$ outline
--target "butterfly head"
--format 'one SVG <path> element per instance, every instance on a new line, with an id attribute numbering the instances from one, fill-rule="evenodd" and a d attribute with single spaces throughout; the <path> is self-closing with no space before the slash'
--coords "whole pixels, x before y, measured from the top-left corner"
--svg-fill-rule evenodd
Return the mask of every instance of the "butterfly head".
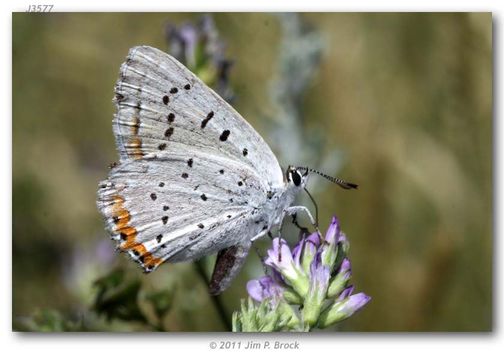
<path id="1" fill-rule="evenodd" d="M 288 185 L 301 189 L 305 187 L 306 185 L 307 179 L 309 172 L 307 169 L 298 168 L 294 166 L 288 166 L 287 170 L 286 171 L 286 178 Z"/>

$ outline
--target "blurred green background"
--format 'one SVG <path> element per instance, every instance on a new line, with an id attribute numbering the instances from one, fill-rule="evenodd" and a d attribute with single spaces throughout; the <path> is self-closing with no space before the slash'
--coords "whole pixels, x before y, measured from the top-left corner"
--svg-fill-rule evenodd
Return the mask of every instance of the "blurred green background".
<path id="1" fill-rule="evenodd" d="M 229 77 L 235 96 L 233 106 L 264 136 L 284 166 L 290 161 L 283 143 L 297 136 L 295 153 L 302 157 L 296 164 L 307 165 L 360 184 L 359 191 L 347 192 L 319 180 L 312 187 L 321 211 L 321 225 L 325 229 L 332 214 L 337 214 L 350 241 L 354 286 L 372 296 L 372 300 L 362 311 L 332 330 L 344 331 L 490 331 L 492 327 L 492 17 L 490 13 L 397 14 L 309 13 L 296 17 L 311 38 L 296 42 L 296 35 L 278 14 L 240 13 L 212 14 L 222 40 L 227 44 L 226 55 L 235 61 Z M 30 14 L 13 13 L 13 310 L 14 330 L 114 330 L 221 331 L 227 329 L 196 267 L 191 263 L 165 265 L 153 274 L 145 275 L 124 255 L 116 254 L 95 205 L 97 183 L 108 175 L 108 164 L 117 160 L 111 125 L 114 108 L 111 99 L 119 68 L 131 46 L 145 44 L 169 51 L 164 31 L 166 22 L 176 25 L 197 20 L 201 14 L 133 13 Z M 246 281 L 263 273 L 258 256 L 252 252 L 243 271 L 221 298 L 222 312 L 229 318 L 246 294 Z M 114 276 L 124 277 L 130 284 L 108 297 L 108 310 L 96 312 L 96 300 L 101 287 L 92 284 L 115 269 L 124 269 L 102 281 L 114 282 Z M 300 97 L 295 97 L 295 114 L 289 114 L 293 104 L 281 104 L 282 83 L 297 81 L 308 66 L 312 67 Z M 293 71 L 282 66 L 282 57 L 306 53 L 315 42 L 320 45 L 317 58 Z M 204 271 L 211 271 L 211 258 L 203 263 Z M 270 243 L 266 238 L 258 246 L 264 251 Z M 310 205 L 302 195 L 299 201 Z"/>

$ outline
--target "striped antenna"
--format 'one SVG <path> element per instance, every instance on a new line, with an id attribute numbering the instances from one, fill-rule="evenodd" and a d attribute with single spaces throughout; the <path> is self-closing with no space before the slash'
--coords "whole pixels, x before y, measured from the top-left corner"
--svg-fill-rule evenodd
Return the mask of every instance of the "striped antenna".
<path id="1" fill-rule="evenodd" d="M 359 185 L 351 183 L 338 178 L 330 176 L 313 169 L 305 167 L 296 167 L 297 169 L 306 171 L 317 174 L 334 183 L 338 185 L 344 189 L 357 189 Z"/>

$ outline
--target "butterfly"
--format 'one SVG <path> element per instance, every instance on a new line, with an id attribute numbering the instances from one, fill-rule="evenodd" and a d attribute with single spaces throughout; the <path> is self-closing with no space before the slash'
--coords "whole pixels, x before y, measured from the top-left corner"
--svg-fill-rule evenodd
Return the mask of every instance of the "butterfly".
<path id="1" fill-rule="evenodd" d="M 120 250 L 126 252 L 147 272 L 155 270 L 163 263 L 195 260 L 210 254 L 218 253 L 210 285 L 210 292 L 216 295 L 227 288 L 242 266 L 253 242 L 281 224 L 284 217 L 303 211 L 316 223 L 307 208 L 292 205 L 297 193 L 305 187 L 308 174 L 315 171 L 307 168 L 290 166 L 283 172 L 277 159 L 268 145 L 246 120 L 217 94 L 174 58 L 160 50 L 147 46 L 138 46 L 131 49 L 120 70 L 120 75 L 115 87 L 115 102 L 117 110 L 113 120 L 113 128 L 120 159 L 110 171 L 108 179 L 99 183 L 97 205 L 106 222 L 106 228 Z M 355 188 L 356 185 L 321 174 L 345 188 Z"/>

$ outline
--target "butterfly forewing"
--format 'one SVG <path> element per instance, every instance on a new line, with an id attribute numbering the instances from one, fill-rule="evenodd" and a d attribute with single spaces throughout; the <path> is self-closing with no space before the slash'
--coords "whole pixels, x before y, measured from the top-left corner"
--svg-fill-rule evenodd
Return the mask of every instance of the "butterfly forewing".
<path id="1" fill-rule="evenodd" d="M 229 105 L 174 58 L 156 49 L 145 46 L 132 48 L 126 61 L 122 66 L 119 80 L 116 85 L 116 96 L 117 112 L 114 122 L 114 129 L 121 158 L 138 159 L 151 156 L 163 151 L 170 152 L 174 147 L 184 151 L 190 149 L 213 154 L 237 161 L 243 166 L 247 166 L 253 169 L 257 177 L 273 186 L 281 186 L 283 179 L 281 169 L 272 151 L 256 131 Z"/>

